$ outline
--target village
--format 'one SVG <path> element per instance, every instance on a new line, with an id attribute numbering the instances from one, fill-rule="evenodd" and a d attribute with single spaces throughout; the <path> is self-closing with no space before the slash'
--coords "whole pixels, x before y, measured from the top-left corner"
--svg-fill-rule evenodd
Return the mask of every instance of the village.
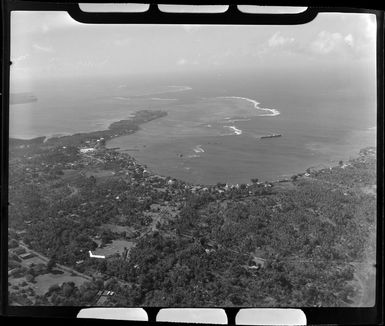
<path id="1" fill-rule="evenodd" d="M 69 300 L 97 305 L 109 305 L 125 300 L 120 287 L 131 291 L 138 286 L 135 277 L 144 267 L 140 259 L 152 242 L 161 242 L 157 246 L 176 247 L 174 255 L 185 246 L 199 247 L 205 260 L 223 256 L 225 265 L 227 259 L 234 259 L 245 272 L 236 271 L 254 277 L 273 267 L 282 250 L 251 235 L 241 237 L 235 241 L 245 227 L 241 222 L 235 229 L 232 225 L 252 214 L 245 212 L 255 206 L 257 210 L 261 210 L 256 226 L 271 227 L 264 216 L 268 214 L 273 226 L 274 217 L 288 214 L 294 205 L 290 200 L 301 187 L 325 187 L 350 200 L 358 184 L 363 184 L 362 191 L 371 196 L 376 193 L 372 187 L 371 174 L 365 174 L 376 155 L 375 149 L 363 149 L 356 160 L 317 170 L 309 169 L 292 177 L 270 182 L 261 182 L 256 178 L 252 178 L 250 183 L 231 185 L 222 182 L 212 185 L 192 184 L 170 177 L 156 174 L 125 152 L 106 148 L 105 134 L 96 133 L 93 137 L 89 135 L 76 136 L 79 142 L 67 137 L 62 140 L 16 142 L 12 149 L 10 179 L 10 216 L 8 281 L 11 301 L 15 304 L 60 304 Z M 327 217 L 318 217 L 319 211 L 314 208 L 306 208 L 307 213 L 335 228 L 339 222 Z M 311 263 L 317 256 L 301 257 L 303 253 L 284 259 Z M 317 190 L 322 201 L 330 199 Z M 219 271 L 213 272 L 219 279 L 223 279 Z M 166 253 L 172 254 L 172 249 L 166 249 Z M 298 203 L 304 198 L 295 197 Z M 318 243 L 311 239 L 312 246 Z M 356 174 L 357 169 L 364 171 Z"/>
<path id="2" fill-rule="evenodd" d="M 98 228 L 92 238 L 97 247 L 93 249 L 89 248 L 82 248 L 83 256 L 71 267 L 55 264 L 57 270 L 63 273 L 53 279 L 67 281 L 74 280 L 76 284 L 92 279 L 91 276 L 78 271 L 86 260 L 96 260 L 113 259 L 120 256 L 123 260 L 128 260 L 130 251 L 141 238 L 154 231 L 174 232 L 161 226 L 176 218 L 187 196 L 192 194 L 197 196 L 206 195 L 214 196 L 218 201 L 222 201 L 233 196 L 240 198 L 259 192 L 267 193 L 274 184 L 253 180 L 253 184 L 231 185 L 220 183 L 213 185 L 199 185 L 189 184 L 176 179 L 155 174 L 148 170 L 146 166 L 140 164 L 132 157 L 124 153 L 120 153 L 114 149 L 106 149 L 104 138 L 84 141 L 85 143 L 76 148 L 72 146 L 62 146 L 50 148 L 46 155 L 54 160 L 42 159 L 38 165 L 35 161 L 39 155 L 32 155 L 24 157 L 24 161 L 15 162 L 13 166 L 14 171 L 22 172 L 24 180 L 38 185 L 46 183 L 48 178 L 52 183 L 59 179 L 66 184 L 63 188 L 65 197 L 76 197 L 82 189 L 72 183 L 81 177 L 98 182 L 111 178 L 123 180 L 132 187 L 144 189 L 145 194 L 137 197 L 139 203 L 150 203 L 144 212 L 145 222 L 139 227 L 126 226 L 104 223 L 102 227 Z M 10 291 L 27 297 L 22 302 L 30 300 L 26 293 L 34 294 L 36 290 L 42 296 L 50 283 L 27 286 L 31 280 L 39 280 L 39 273 L 48 273 L 46 267 L 49 261 L 49 257 L 39 254 L 32 250 L 21 240 L 31 224 L 33 219 L 23 220 L 24 228 L 13 231 L 17 239 L 11 238 L 10 254 L 11 262 L 8 274 L 11 286 Z M 59 210 L 56 216 L 78 223 L 82 212 L 66 214 L 65 210 Z M 127 191 L 120 192 L 117 196 L 112 191 L 104 196 L 107 201 L 123 202 L 127 195 Z M 106 244 L 102 244 L 102 232 L 107 231 L 113 233 L 113 239 Z M 250 268 L 259 268 L 263 264 L 256 257 Z M 89 203 L 85 202 L 78 205 L 85 211 Z M 208 254 L 214 251 L 212 243 L 206 250 Z M 19 145 L 21 149 L 26 148 L 30 145 Z M 192 237 L 191 233 L 185 233 L 185 237 Z M 58 156 L 65 159 L 55 159 Z M 43 277 L 44 282 L 48 277 Z M 36 267 L 39 272 L 35 273 Z M 27 287 L 23 289 L 22 284 Z"/>

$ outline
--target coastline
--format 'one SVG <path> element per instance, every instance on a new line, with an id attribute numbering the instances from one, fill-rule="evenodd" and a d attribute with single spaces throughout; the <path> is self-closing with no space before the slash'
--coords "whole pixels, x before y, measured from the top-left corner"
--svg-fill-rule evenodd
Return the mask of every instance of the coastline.
<path id="1" fill-rule="evenodd" d="M 70 135 L 56 136 L 51 137 L 43 136 L 36 137 L 29 139 L 9 138 L 10 145 L 16 144 L 23 145 L 43 143 L 54 146 L 57 145 L 68 145 L 79 146 L 93 142 L 102 139 L 104 143 L 113 138 L 131 134 L 139 130 L 140 125 L 153 120 L 167 115 L 167 111 L 155 110 L 141 110 L 134 112 L 129 118 L 112 122 L 107 129 L 96 131 L 75 133 Z"/>
<path id="2" fill-rule="evenodd" d="M 122 150 L 118 147 L 107 148 L 106 144 L 112 139 L 131 135 L 140 130 L 140 125 L 162 117 L 167 116 L 167 112 L 159 110 L 138 110 L 133 113 L 126 119 L 115 121 L 109 124 L 108 129 L 97 131 L 83 132 L 60 136 L 52 137 L 42 136 L 29 139 L 9 138 L 10 146 L 46 145 L 47 147 L 58 146 L 75 146 L 81 149 L 88 149 L 92 148 L 110 151 L 117 153 L 132 152 L 139 151 L 139 149 L 132 149 Z M 279 184 L 289 181 L 294 177 L 302 177 L 307 172 L 301 172 L 297 173 L 280 174 L 275 178 L 270 178 L 258 184 Z M 187 181 L 177 177 L 167 176 L 169 178 L 176 180 L 183 183 L 201 187 L 215 187 L 215 183 L 204 183 Z M 318 168 L 313 165 L 308 165 L 303 171 L 309 170 L 318 171 L 329 170 L 339 166 L 331 163 L 328 167 L 322 167 L 322 162 Z M 167 177 L 165 175 L 151 171 L 145 163 L 138 162 L 134 155 L 128 154 L 140 166 L 155 176 L 160 176 Z M 196 145 L 193 150 L 196 153 L 187 157 L 200 157 L 197 154 L 206 152 L 201 145 Z M 232 135 L 237 136 L 242 134 L 242 131 L 233 126 L 223 126 L 233 131 Z M 257 106 L 259 103 L 253 100 L 241 97 L 221 97 L 224 98 L 234 98 L 246 100 L 253 103 Z M 239 187 L 240 183 L 227 183 L 230 189 Z M 249 180 L 256 177 L 260 176 L 251 174 Z M 367 148 L 371 148 L 374 146 L 368 146 L 361 149 L 361 151 Z M 246 183 L 247 187 L 251 184 Z M 271 111 L 272 109 L 266 109 Z"/>
<path id="3" fill-rule="evenodd" d="M 41 239 L 41 235 L 51 234 L 62 227 L 72 232 L 86 226 L 87 236 L 75 251 L 73 247 L 63 245 L 64 256 L 74 259 L 60 258 L 59 263 L 91 277 L 97 262 L 91 257 L 85 257 L 80 249 L 94 249 L 91 242 L 105 230 L 106 222 L 117 226 L 130 228 L 129 236 L 114 232 L 113 239 L 124 243 L 136 243 L 131 252 L 124 258 L 120 250 L 106 244 L 113 255 L 104 258 L 111 262 L 122 262 L 135 269 L 136 259 L 143 256 L 155 237 L 165 237 L 179 239 L 194 237 L 194 230 L 212 239 L 212 244 L 204 244 L 202 256 L 213 255 L 225 264 L 214 272 L 224 275 L 228 269 L 227 260 L 222 257 L 236 254 L 240 266 L 249 273 L 248 283 L 253 280 L 252 274 L 257 271 L 255 266 L 249 266 L 247 259 L 261 257 L 266 264 L 258 268 L 267 271 L 263 275 L 278 273 L 273 264 L 289 265 L 296 280 L 298 272 L 304 279 L 307 288 L 313 281 L 306 278 L 301 264 L 326 264 L 341 283 L 336 301 L 325 301 L 324 306 L 367 304 L 374 294 L 365 288 L 373 284 L 373 279 L 369 277 L 366 281 L 362 277 L 363 270 L 351 266 L 351 260 L 362 262 L 369 269 L 368 263 L 361 257 L 366 253 L 351 249 L 350 256 L 329 257 L 329 241 L 323 240 L 332 230 L 341 240 L 340 245 L 346 246 L 347 233 L 358 226 L 350 216 L 334 214 L 340 210 L 339 205 L 326 216 L 317 213 L 336 199 L 353 202 L 357 191 L 368 191 L 366 206 L 374 200 L 373 183 L 373 167 L 376 157 L 376 148 L 368 148 L 361 150 L 357 158 L 330 168 L 310 169 L 282 180 L 260 182 L 255 178 L 248 184 L 229 185 L 225 183 L 210 185 L 188 183 L 179 179 L 154 173 L 128 153 L 124 153 L 114 148 L 106 148 L 98 133 L 88 133 L 55 139 L 51 143 L 36 141 L 14 147 L 11 164 L 11 226 L 16 230 L 28 230 L 20 237 L 29 241 L 29 248 L 47 257 L 51 254 L 49 245 Z M 266 239 L 271 247 L 255 243 L 250 247 L 244 247 L 242 241 L 248 233 L 257 239 L 265 234 L 286 235 L 303 248 L 302 240 L 291 229 L 305 226 L 295 218 L 301 211 L 307 219 L 306 232 L 311 235 L 321 229 L 324 235 L 318 239 L 324 248 L 321 252 L 314 242 L 313 236 L 309 236 L 314 251 L 290 251 L 289 256 L 285 251 L 285 242 L 272 242 L 269 235 Z M 59 215 L 52 217 L 42 209 L 29 219 L 15 210 L 15 203 L 22 203 L 26 198 L 23 191 L 27 184 L 33 184 L 37 186 L 39 196 L 50 204 Z M 139 204 L 140 210 L 129 218 L 121 219 L 123 215 L 110 208 L 125 209 L 128 215 L 127 207 L 130 203 Z M 228 226 L 228 221 L 239 228 L 230 226 L 225 233 L 240 230 L 240 234 L 234 233 L 235 239 L 228 242 L 220 230 Z M 127 121 L 114 122 L 109 130 L 127 132 Z M 65 206 L 53 200 L 59 193 L 71 205 Z M 350 281 L 356 288 L 349 297 L 344 297 Z M 362 236 L 367 237 L 366 225 L 371 221 L 366 221 L 364 226 L 359 225 Z M 314 208 L 314 193 L 324 204 Z M 184 214 L 190 209 L 199 209 L 200 215 Z M 241 212 L 251 206 L 255 209 L 239 216 L 234 212 Z M 19 290 L 12 290 L 14 303 L 18 300 Z M 260 224 L 269 232 L 255 236 L 260 229 Z M 320 255 L 325 255 L 327 262 L 317 261 Z M 191 242 L 179 242 L 183 250 Z M 210 228 L 217 228 L 218 235 L 210 233 Z M 206 217 L 215 213 L 219 215 L 213 220 Z M 263 249 L 253 252 L 258 244 Z M 306 305 L 317 304 L 308 299 Z M 314 283 L 326 284 L 315 278 Z M 119 280 L 128 281 L 121 274 Z M 261 304 L 275 305 L 261 300 Z M 249 226 L 253 224 L 256 228 L 250 231 Z M 264 214 L 254 214 L 262 209 Z M 187 218 L 193 218 L 189 223 L 185 223 Z M 201 146 L 196 151 L 205 151 Z M 169 212 L 166 219 L 162 214 Z M 116 134 L 107 132 L 113 138 Z M 346 223 L 352 223 L 349 229 Z M 337 225 L 344 227 L 338 230 Z M 342 267 L 344 274 L 339 273 Z M 222 222 L 222 212 L 225 216 Z"/>

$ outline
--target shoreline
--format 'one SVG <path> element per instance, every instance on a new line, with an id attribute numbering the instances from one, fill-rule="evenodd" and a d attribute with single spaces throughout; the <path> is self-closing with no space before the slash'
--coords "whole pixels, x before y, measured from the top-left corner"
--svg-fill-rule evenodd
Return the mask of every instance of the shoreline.
<path id="1" fill-rule="evenodd" d="M 115 121 L 110 124 L 107 129 L 97 131 L 83 132 L 67 135 L 52 137 L 42 136 L 29 139 L 9 138 L 10 147 L 15 146 L 46 145 L 47 147 L 56 146 L 75 146 L 79 149 L 92 148 L 96 150 L 100 149 L 114 152 L 124 154 L 125 152 L 140 165 L 153 175 L 166 177 L 166 175 L 152 171 L 147 167 L 146 163 L 138 162 L 135 156 L 127 153 L 136 151 L 139 149 L 121 150 L 120 147 L 108 148 L 107 144 L 111 139 L 127 136 L 135 133 L 140 130 L 140 125 L 162 117 L 167 116 L 167 112 L 159 110 L 140 110 L 134 112 L 126 119 Z M 290 181 L 293 178 L 305 176 L 306 172 L 282 174 L 259 183 L 260 184 L 277 184 Z M 189 185 L 203 187 L 215 187 L 217 183 L 222 183 L 221 180 L 216 183 L 202 183 L 183 180 L 183 178 L 168 175 L 167 177 Z M 313 171 L 318 171 L 328 170 L 339 166 L 332 163 L 328 167 L 318 168 L 312 166 L 308 166 L 303 171 L 311 169 Z M 224 126 L 234 131 L 231 135 L 237 136 L 243 133 L 232 126 Z M 250 183 L 241 182 L 237 183 L 225 183 L 232 188 L 237 187 L 242 184 L 250 185 Z M 194 148 L 195 155 L 206 151 L 199 145 Z M 253 100 L 239 97 L 225 97 L 228 98 L 237 98 L 246 100 L 258 105 L 259 103 Z M 358 151 L 354 157 L 358 157 L 360 152 L 365 149 L 374 147 L 372 146 L 366 146 Z M 259 176 L 250 175 L 249 180 Z"/>
<path id="2" fill-rule="evenodd" d="M 225 183 L 209 185 L 191 183 L 148 170 L 146 165 L 136 161 L 135 157 L 112 148 L 108 148 L 97 138 L 88 143 L 88 135 L 58 138 L 51 144 L 37 141 L 36 146 L 17 146 L 11 149 L 13 160 L 10 164 L 15 173 L 13 187 L 20 190 L 25 186 L 15 176 L 19 174 L 24 182 L 36 184 L 46 199 L 58 213 L 53 217 L 44 213 L 35 213 L 32 221 L 14 211 L 11 226 L 18 230 L 31 229 L 35 223 L 42 223 L 27 234 L 26 239 L 33 239 L 32 249 L 44 255 L 48 255 L 50 246 L 41 240 L 41 234 L 54 234 L 54 228 L 46 228 L 45 225 L 60 225 L 72 232 L 80 227 L 84 230 L 79 221 L 90 222 L 91 229 L 87 229 L 87 239 L 79 248 L 93 249 L 88 240 L 92 241 L 105 230 L 103 224 L 107 222 L 119 226 L 123 223 L 118 212 L 109 208 L 123 209 L 133 196 L 144 205 L 141 209 L 144 217 L 150 217 L 150 223 L 147 219 L 133 220 L 127 224 L 132 230 L 127 240 L 127 233 L 121 235 L 116 229 L 112 240 L 123 240 L 139 244 L 142 238 L 151 240 L 154 236 L 191 237 L 189 232 L 200 231 L 204 237 L 212 237 L 210 226 L 221 228 L 229 221 L 242 227 L 248 236 L 263 237 L 264 233 L 258 234 L 260 223 L 274 236 L 267 235 L 265 244 L 253 252 L 257 243 L 250 249 L 242 246 L 243 232 L 233 234 L 237 243 L 222 243 L 220 234 L 211 238 L 214 242 L 205 244 L 203 255 L 217 255 L 239 253 L 245 257 L 239 264 L 253 274 L 256 267 L 247 262 L 246 258 L 262 258 L 265 263 L 257 268 L 274 273 L 276 267 L 266 266 L 274 262 L 287 264 L 300 273 L 308 273 L 300 268 L 296 270 L 298 261 L 317 266 L 313 258 L 320 255 L 319 246 L 312 245 L 313 254 L 302 250 L 292 251 L 287 255 L 281 245 L 269 245 L 270 237 L 279 236 L 286 232 L 285 225 L 299 229 L 300 225 L 294 214 L 282 215 L 294 208 L 305 212 L 310 236 L 319 227 L 325 226 L 324 232 L 334 231 L 337 237 L 350 238 L 338 230 L 336 224 L 348 223 L 352 219 L 342 214 L 339 218 L 319 216 L 316 209 L 308 204 L 314 200 L 311 189 L 321 195 L 321 209 L 327 204 L 333 203 L 333 198 L 343 198 L 355 205 L 356 191 L 366 187 L 373 196 L 373 187 L 368 187 L 365 180 L 350 180 L 351 171 L 367 167 L 376 156 L 376 147 L 362 149 L 351 161 L 341 162 L 333 168 L 308 168 L 306 172 L 290 176 L 282 180 L 259 182 L 257 178 L 251 179 L 251 184 L 230 185 Z M 361 296 L 358 288 L 353 297 L 345 299 L 343 290 L 354 280 L 354 275 L 349 279 L 340 273 L 352 259 L 367 264 L 362 257 L 365 253 L 353 251 L 351 255 L 341 259 L 327 259 L 326 264 L 343 285 L 339 292 L 338 305 L 354 305 L 353 300 L 370 300 L 373 292 L 367 291 Z M 64 252 L 74 259 L 63 258 L 59 263 L 91 276 L 94 272 L 91 259 L 68 245 L 63 245 Z M 222 214 L 251 206 L 263 208 L 271 222 L 267 224 L 264 216 L 253 215 L 256 211 L 250 210 L 248 215 L 220 220 Z M 199 205 L 193 210 L 200 209 L 202 214 L 192 216 L 191 224 L 185 224 L 187 214 L 180 213 L 185 209 L 192 209 L 192 205 Z M 66 207 L 51 200 L 59 194 L 76 205 Z M 22 203 L 26 198 L 22 193 L 15 192 L 10 203 Z M 108 130 L 126 130 L 124 120 L 112 124 Z M 115 247 L 112 255 L 104 259 L 121 259 L 121 251 Z M 245 217 L 249 221 L 255 221 L 255 232 L 246 228 L 250 225 L 243 223 Z M 373 282 L 370 278 L 365 285 L 360 277 L 357 284 L 364 290 Z M 335 190 L 340 197 L 322 197 L 324 193 L 329 194 Z M 328 253 L 328 242 L 320 237 L 320 242 Z M 290 231 L 286 234 L 294 241 L 299 241 L 297 236 Z M 124 260 L 133 259 L 133 267 L 137 256 L 128 254 Z M 148 248 L 138 245 L 135 250 L 140 253 Z M 225 276 L 228 266 L 224 263 L 223 270 L 217 271 Z M 215 220 L 211 226 L 208 216 L 214 213 Z M 15 290 L 13 300 L 17 300 L 20 292 Z M 352 272 L 360 276 L 361 271 L 356 267 Z M 62 145 L 82 140 L 74 146 Z M 162 217 L 166 208 L 170 218 Z M 85 183 L 77 184 L 80 176 Z M 118 279 L 125 280 L 124 276 L 116 275 Z M 300 205 L 293 208 L 293 200 Z M 191 248 L 184 243 L 180 248 Z M 203 151 L 202 144 L 195 149 Z M 376 182 L 369 177 L 370 185 Z M 35 155 L 36 161 L 28 161 Z M 366 176 L 365 170 L 358 175 Z M 49 240 L 55 237 L 45 236 Z M 155 116 L 147 112 L 149 117 Z M 32 295 L 31 300 L 37 299 Z"/>
<path id="3" fill-rule="evenodd" d="M 87 132 L 80 132 L 69 135 L 55 136 L 50 137 L 46 136 L 40 136 L 28 139 L 14 138 L 10 137 L 9 140 L 10 145 L 25 145 L 34 144 L 59 145 L 70 145 L 79 146 L 85 144 L 89 144 L 94 141 L 100 140 L 102 139 L 104 143 L 109 140 L 114 138 L 132 134 L 140 129 L 140 125 L 146 123 L 155 119 L 163 117 L 167 115 L 167 111 L 155 110 L 140 110 L 133 113 L 129 118 L 111 122 L 107 129 Z"/>

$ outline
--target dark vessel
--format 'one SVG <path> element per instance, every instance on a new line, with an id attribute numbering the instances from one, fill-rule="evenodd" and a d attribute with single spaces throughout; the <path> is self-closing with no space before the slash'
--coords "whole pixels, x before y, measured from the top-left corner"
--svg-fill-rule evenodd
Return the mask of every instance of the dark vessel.
<path id="1" fill-rule="evenodd" d="M 262 136 L 261 139 L 270 138 L 280 137 L 283 135 L 279 134 L 274 134 L 270 135 Z"/>

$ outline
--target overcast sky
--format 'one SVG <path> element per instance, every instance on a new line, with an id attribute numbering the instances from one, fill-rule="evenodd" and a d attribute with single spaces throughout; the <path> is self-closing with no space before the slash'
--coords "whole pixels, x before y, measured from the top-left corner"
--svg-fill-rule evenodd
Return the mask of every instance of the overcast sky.
<path id="1" fill-rule="evenodd" d="M 231 69 L 290 66 L 298 69 L 316 63 L 326 66 L 340 65 L 355 67 L 365 67 L 369 65 L 374 69 L 376 27 L 375 16 L 366 14 L 321 14 L 313 21 L 305 25 L 291 26 L 217 26 L 185 25 L 89 25 L 76 22 L 65 12 L 13 12 L 11 29 L 11 59 L 13 63 L 11 71 L 11 78 L 33 80 L 39 78 L 53 78 L 58 76 L 75 77 L 109 74 L 139 74 L 207 71 L 211 69 Z"/>

